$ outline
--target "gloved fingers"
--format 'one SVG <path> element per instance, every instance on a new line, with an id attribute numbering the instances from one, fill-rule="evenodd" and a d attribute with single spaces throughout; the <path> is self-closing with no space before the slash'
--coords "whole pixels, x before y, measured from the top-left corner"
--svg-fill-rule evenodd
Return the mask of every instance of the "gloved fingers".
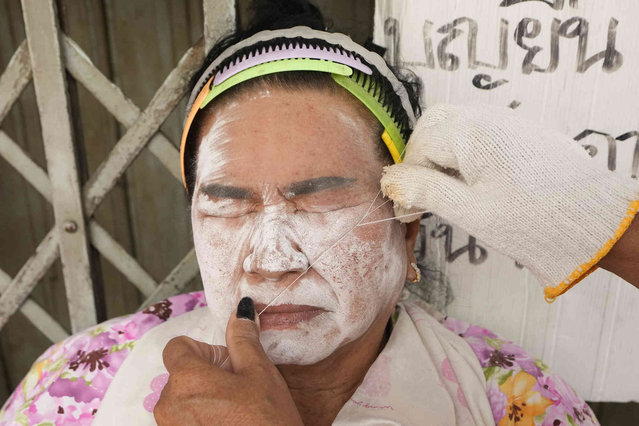
<path id="1" fill-rule="evenodd" d="M 404 163 L 385 167 L 381 182 L 381 188 L 384 195 L 392 199 L 399 206 L 409 213 L 417 211 L 429 211 L 451 221 L 463 216 L 463 210 L 474 198 L 470 188 L 463 182 L 440 171 L 424 167 Z"/>
<path id="2" fill-rule="evenodd" d="M 414 221 L 420 219 L 425 210 L 415 207 L 411 208 L 405 208 L 398 204 L 394 204 L 394 212 L 395 216 L 400 222 L 405 223 L 409 223 Z"/>
<path id="3" fill-rule="evenodd" d="M 459 168 L 458 160 L 455 151 L 454 140 L 456 134 L 455 125 L 458 115 L 457 107 L 450 105 L 437 105 L 428 109 L 418 120 L 407 145 L 403 163 L 432 167 L 436 165 L 443 168 L 455 169 Z"/>

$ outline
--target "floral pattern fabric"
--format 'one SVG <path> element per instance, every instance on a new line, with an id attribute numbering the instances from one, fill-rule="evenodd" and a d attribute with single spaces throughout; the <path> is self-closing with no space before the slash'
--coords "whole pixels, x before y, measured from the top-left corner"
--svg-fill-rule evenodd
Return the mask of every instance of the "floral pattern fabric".
<path id="1" fill-rule="evenodd" d="M 110 320 L 68 338 L 52 346 L 39 357 L 0 411 L 0 424 L 43 425 L 91 424 L 114 376 L 139 339 L 147 332 L 159 324 L 207 304 L 202 291 L 172 297 L 135 314 Z M 488 330 L 444 316 L 441 321 L 445 327 L 462 337 L 469 345 L 477 357 L 486 377 L 488 397 L 496 425 L 589 425 L 598 423 L 588 406 L 565 381 L 550 372 L 547 366 L 520 347 Z M 160 396 L 152 393 L 148 398 L 155 399 Z"/>
<path id="2" fill-rule="evenodd" d="M 533 357 L 522 348 L 484 328 L 468 324 L 462 321 L 446 317 L 442 321 L 443 325 L 463 338 L 472 348 L 482 367 L 487 384 L 487 394 L 496 424 L 500 426 L 513 425 L 521 426 L 536 425 L 548 426 L 571 425 L 595 425 L 599 424 L 589 407 L 562 378 L 552 373 L 542 361 Z"/>

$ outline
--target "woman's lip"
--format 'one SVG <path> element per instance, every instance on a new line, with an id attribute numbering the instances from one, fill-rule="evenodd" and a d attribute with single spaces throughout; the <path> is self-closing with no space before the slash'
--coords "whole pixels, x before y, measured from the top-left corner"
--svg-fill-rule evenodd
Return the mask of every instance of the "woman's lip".
<path id="1" fill-rule="evenodd" d="M 283 304 L 281 305 L 273 305 L 269 306 L 264 313 L 290 313 L 310 311 L 323 310 L 322 308 L 314 306 L 306 305 Z M 261 303 L 256 303 L 255 306 L 257 313 L 261 313 L 268 305 Z"/>
<path id="2" fill-rule="evenodd" d="M 318 307 L 306 305 L 286 305 L 276 305 L 270 306 L 260 316 L 260 324 L 261 330 L 273 329 L 277 330 L 297 328 L 298 323 L 309 320 L 327 311 Z M 256 304 L 256 311 L 259 313 L 267 306 L 263 304 Z"/>

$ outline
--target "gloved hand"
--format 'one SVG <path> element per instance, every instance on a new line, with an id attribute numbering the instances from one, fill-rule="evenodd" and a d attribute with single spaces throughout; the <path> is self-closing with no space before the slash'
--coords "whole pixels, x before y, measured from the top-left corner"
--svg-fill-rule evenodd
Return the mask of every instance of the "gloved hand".
<path id="1" fill-rule="evenodd" d="M 628 227 L 639 207 L 639 181 L 599 168 L 579 144 L 567 136 L 519 117 L 511 109 L 498 107 L 437 105 L 428 109 L 418 121 L 407 146 L 404 162 L 386 168 L 381 181 L 383 194 L 394 200 L 396 216 L 427 210 L 461 227 L 493 248 L 525 265 L 545 287 L 546 300 L 551 301 L 591 272 Z"/>

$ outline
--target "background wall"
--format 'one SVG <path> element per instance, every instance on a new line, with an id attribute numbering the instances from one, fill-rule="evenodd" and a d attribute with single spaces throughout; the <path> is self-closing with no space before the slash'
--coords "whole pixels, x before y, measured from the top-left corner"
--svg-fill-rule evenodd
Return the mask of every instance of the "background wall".
<path id="1" fill-rule="evenodd" d="M 202 36 L 202 0 L 56 0 L 61 30 L 73 39 L 102 73 L 121 88 L 124 94 L 142 110 L 147 105 L 157 89 L 188 48 Z M 186 201 L 181 185 L 155 156 L 145 148 L 95 213 L 98 223 L 157 281 L 161 281 L 192 247 Z M 8 162 L 0 158 L 0 268 L 11 277 L 15 276 L 54 223 L 52 207 Z M 126 130 L 84 86 L 67 73 L 74 135 L 82 181 L 87 181 Z M 52 343 L 18 311 L 0 332 L 0 400 L 4 400 L 22 378 L 32 362 Z M 99 321 L 135 311 L 146 298 L 120 271 L 91 245 L 90 254 L 95 264 L 94 287 L 97 296 Z M 41 167 L 46 170 L 40 123 L 33 86 L 31 82 L 0 124 L 0 129 L 10 137 Z M 355 41 L 362 42 L 373 34 L 374 0 L 315 0 L 332 23 L 331 29 L 350 34 Z M 61 265 L 58 260 L 40 281 L 31 297 L 69 332 L 70 325 Z M 20 0 L 0 0 L 0 69 L 4 69 L 25 36 Z M 617 423 L 638 415 L 631 406 L 594 405 L 597 414 Z M 161 131 L 177 148 L 185 99 L 180 104 L 161 127 Z M 237 22 L 241 27 L 248 22 L 250 0 L 238 0 L 237 5 Z M 185 292 L 202 287 L 197 277 L 186 286 Z"/>
<path id="2" fill-rule="evenodd" d="M 558 0 L 376 0 L 375 41 L 388 48 L 386 59 L 414 73 L 424 83 L 422 103 L 482 103 L 510 107 L 523 116 L 545 124 L 573 137 L 588 151 L 596 166 L 637 179 L 639 166 L 639 122 L 637 118 L 639 83 L 635 77 L 639 68 L 639 30 L 634 21 L 639 14 L 639 4 L 632 0 L 600 1 Z M 634 338 L 639 320 L 639 293 L 634 287 L 606 271 L 598 270 L 550 305 L 545 302 L 541 287 L 530 273 L 512 260 L 494 251 L 453 224 L 432 217 L 422 221 L 422 255 L 449 277 L 455 299 L 445 313 L 494 330 L 526 348 L 561 375 L 587 400 L 639 401 L 639 381 L 627 379 L 639 377 L 639 341 Z"/>

